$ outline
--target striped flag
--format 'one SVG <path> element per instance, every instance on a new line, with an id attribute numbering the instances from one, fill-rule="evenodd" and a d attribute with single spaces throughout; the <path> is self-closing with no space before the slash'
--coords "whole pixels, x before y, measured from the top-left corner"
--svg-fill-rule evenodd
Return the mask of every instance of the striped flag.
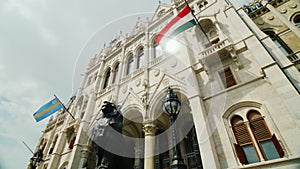
<path id="1" fill-rule="evenodd" d="M 34 118 L 35 118 L 36 122 L 38 122 L 49 116 L 62 108 L 63 108 L 63 107 L 62 103 L 58 100 L 59 99 L 55 97 L 55 98 L 44 105 L 37 111 L 33 114 Z"/>
<path id="2" fill-rule="evenodd" d="M 155 41 L 159 44 L 163 39 L 167 38 L 171 38 L 188 29 L 196 25 L 197 24 L 192 14 L 189 6 L 185 6 L 183 10 L 174 18 L 162 29 L 160 33 L 158 33 L 155 39 Z"/>

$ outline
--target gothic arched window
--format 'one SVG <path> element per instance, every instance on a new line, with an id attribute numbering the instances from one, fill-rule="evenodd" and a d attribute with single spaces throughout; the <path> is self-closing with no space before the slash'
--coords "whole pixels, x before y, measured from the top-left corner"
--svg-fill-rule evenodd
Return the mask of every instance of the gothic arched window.
<path id="1" fill-rule="evenodd" d="M 127 68 L 126 75 L 130 75 L 129 74 L 133 73 L 134 69 L 134 59 L 133 54 L 130 54 L 128 57 L 127 64 Z"/>
<path id="2" fill-rule="evenodd" d="M 112 83 L 115 83 L 118 78 L 119 74 L 119 64 L 118 62 L 114 68 L 114 72 L 113 79 Z"/>
<path id="3" fill-rule="evenodd" d="M 109 85 L 109 81 L 111 73 L 111 69 L 109 68 L 106 72 L 104 80 L 103 89 L 104 89 Z"/>
<path id="4" fill-rule="evenodd" d="M 52 153 L 55 147 L 56 143 L 58 139 L 58 135 L 56 135 L 52 143 L 52 145 L 49 151 L 49 154 L 53 154 Z"/>
<path id="5" fill-rule="evenodd" d="M 144 48 L 142 47 L 138 50 L 137 55 L 137 69 L 138 69 L 144 66 L 145 59 L 144 58 Z"/>

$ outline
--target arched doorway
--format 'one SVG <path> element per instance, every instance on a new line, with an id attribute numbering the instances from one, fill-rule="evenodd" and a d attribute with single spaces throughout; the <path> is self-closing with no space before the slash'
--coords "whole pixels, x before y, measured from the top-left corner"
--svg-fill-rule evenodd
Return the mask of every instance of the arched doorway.
<path id="1" fill-rule="evenodd" d="M 181 150 L 181 154 L 185 164 L 186 164 L 188 169 L 203 169 L 202 163 L 201 156 L 196 133 L 192 114 L 189 100 L 186 96 L 175 89 L 174 90 L 178 97 L 181 102 L 181 110 L 177 118 L 176 122 L 176 128 L 178 136 L 179 136 L 177 142 L 179 142 Z M 170 169 L 170 165 L 172 162 L 173 150 L 171 129 L 169 116 L 163 112 L 162 107 L 162 100 L 165 95 L 160 95 L 162 97 L 155 100 L 159 100 L 157 104 L 153 103 L 156 107 L 152 110 L 157 113 L 153 117 L 155 118 L 154 122 L 157 128 L 156 131 L 156 141 L 155 146 L 156 150 L 155 163 L 155 169 Z M 159 152 L 159 154 L 156 153 Z"/>

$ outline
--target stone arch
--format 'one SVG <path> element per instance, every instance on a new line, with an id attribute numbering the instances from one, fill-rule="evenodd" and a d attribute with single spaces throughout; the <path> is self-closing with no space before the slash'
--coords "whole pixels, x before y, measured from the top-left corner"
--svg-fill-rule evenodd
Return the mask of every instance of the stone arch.
<path id="1" fill-rule="evenodd" d="M 135 57 L 134 55 L 136 62 L 136 67 L 137 69 L 141 68 L 145 65 L 144 61 L 145 63 L 145 47 L 142 45 L 138 45 L 138 46 L 135 51 Z"/>
<path id="2" fill-rule="evenodd" d="M 145 49 L 144 45 L 140 44 L 135 48 L 134 52 L 136 55 L 138 51 L 139 52 L 140 49 Z"/>
<path id="3" fill-rule="evenodd" d="M 66 169 L 68 165 L 68 163 L 70 162 L 67 161 L 63 162 L 63 164 L 58 168 L 61 169 Z"/>
<path id="4" fill-rule="evenodd" d="M 134 69 L 134 65 L 135 61 L 134 54 L 133 52 L 129 52 L 126 54 L 125 61 L 125 75 L 129 75 L 129 74 L 133 73 Z"/>
<path id="5" fill-rule="evenodd" d="M 157 34 L 155 32 L 149 39 L 149 41 L 150 45 L 149 43 L 150 51 L 150 57 L 152 60 L 159 57 L 160 55 L 161 57 L 162 51 L 162 50 L 160 46 L 158 46 L 160 45 L 156 43 L 155 38 Z"/>
<path id="6" fill-rule="evenodd" d="M 212 40 L 219 36 L 219 33 L 213 21 L 209 18 L 203 18 L 205 19 L 201 19 L 199 22 L 203 29 L 205 33 L 208 37 L 211 41 Z"/>
<path id="7" fill-rule="evenodd" d="M 112 64 L 112 82 L 113 84 L 117 82 L 118 81 L 121 74 L 121 63 L 120 61 L 116 61 L 116 62 Z"/>
<path id="8" fill-rule="evenodd" d="M 237 103 L 233 105 L 228 108 L 227 109 L 224 113 L 223 116 L 224 119 L 228 119 L 230 117 L 231 113 L 237 110 L 238 109 L 245 107 L 252 107 L 260 109 L 262 105 L 263 104 L 253 101 L 243 101 L 238 103 Z"/>
<path id="9" fill-rule="evenodd" d="M 170 86 L 177 95 L 181 103 L 181 109 L 177 118 L 175 122 L 178 129 L 179 135 L 178 139 L 181 140 L 187 135 L 190 130 L 194 125 L 194 123 L 190 123 L 188 122 L 193 121 L 193 117 L 191 112 L 190 103 L 185 90 L 181 89 L 177 86 Z M 162 135 L 167 133 L 171 133 L 170 122 L 170 117 L 164 112 L 163 111 L 163 101 L 166 95 L 168 87 L 164 87 L 166 88 L 161 89 L 155 97 L 154 101 L 149 105 L 151 105 L 149 109 L 150 114 L 148 115 L 149 117 L 148 121 L 154 121 L 155 124 L 157 128 L 163 130 Z M 160 137 L 160 135 L 157 136 Z"/>
<path id="10" fill-rule="evenodd" d="M 109 84 L 112 72 L 110 71 L 112 70 L 111 67 L 110 67 L 106 68 L 106 69 L 103 74 L 103 76 L 102 89 L 104 89 L 109 86 Z"/>
<path id="11" fill-rule="evenodd" d="M 54 139 L 52 141 L 51 148 L 50 146 L 49 153 L 47 154 L 52 154 L 56 146 L 58 139 L 58 135 L 57 133 L 54 137 Z"/>
<path id="12" fill-rule="evenodd" d="M 162 104 L 167 92 L 168 87 L 171 87 L 178 97 L 181 102 L 181 109 L 183 108 L 185 109 L 180 111 L 183 112 L 191 112 L 191 110 L 189 106 L 189 101 L 187 95 L 188 95 L 186 91 L 179 86 L 171 85 L 170 86 L 166 86 L 163 88 L 153 96 L 153 98 L 149 104 L 150 105 L 149 110 L 150 114 L 148 115 L 149 120 L 154 120 L 157 118 L 154 118 L 159 116 L 163 113 Z M 150 112 L 155 112 L 153 113 Z"/>
<path id="13" fill-rule="evenodd" d="M 122 110 L 124 112 L 122 113 L 124 118 L 123 121 L 123 130 L 124 134 L 130 137 L 134 137 L 141 138 L 143 133 L 142 130 L 142 126 L 144 117 L 142 112 L 143 112 L 141 107 L 139 105 L 135 104 L 132 104 Z"/>
<path id="14" fill-rule="evenodd" d="M 115 70 L 115 67 L 122 62 L 120 60 L 116 60 L 111 66 L 112 70 Z"/>

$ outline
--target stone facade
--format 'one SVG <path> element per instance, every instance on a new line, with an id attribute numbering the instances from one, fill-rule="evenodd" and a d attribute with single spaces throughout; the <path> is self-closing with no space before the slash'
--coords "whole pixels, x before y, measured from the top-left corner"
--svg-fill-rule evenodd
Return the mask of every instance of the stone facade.
<path id="1" fill-rule="evenodd" d="M 254 10 L 246 11 L 252 4 L 236 10 L 228 1 L 204 0 L 193 0 L 189 2 L 200 24 L 182 33 L 177 36 L 178 42 L 172 46 L 171 51 L 154 43 L 155 35 L 185 6 L 183 1 L 175 1 L 171 4 L 160 4 L 151 20 L 146 22 L 139 22 L 134 29 L 133 34 L 127 37 L 119 37 L 103 49 L 89 64 L 83 80 L 75 99 L 70 100 L 67 106 L 76 119 L 63 112 L 57 113 L 56 117 L 50 120 L 35 151 L 43 150 L 44 160 L 37 168 L 57 168 L 61 169 L 90 168 L 95 168 L 97 156 L 91 145 L 90 131 L 94 124 L 101 114 L 101 107 L 104 101 L 110 101 L 121 106 L 121 111 L 124 117 L 123 133 L 132 146 L 134 164 L 131 168 L 143 168 L 148 169 L 169 168 L 172 151 L 170 126 L 169 117 L 163 112 L 162 105 L 168 87 L 172 88 L 178 96 L 181 102 L 181 110 L 177 120 L 177 130 L 180 136 L 180 146 L 184 160 L 190 169 L 195 168 L 215 169 L 224 168 L 300 168 L 300 162 L 300 129 L 300 107 L 299 88 L 300 74 L 297 68 L 298 60 L 289 57 L 298 57 L 299 43 L 299 23 L 292 23 L 299 14 L 299 1 L 263 1 L 261 5 Z M 265 29 L 274 31 L 289 47 L 293 51 L 286 57 L 270 36 L 264 33 Z M 260 14 L 256 13 L 261 9 Z"/>

